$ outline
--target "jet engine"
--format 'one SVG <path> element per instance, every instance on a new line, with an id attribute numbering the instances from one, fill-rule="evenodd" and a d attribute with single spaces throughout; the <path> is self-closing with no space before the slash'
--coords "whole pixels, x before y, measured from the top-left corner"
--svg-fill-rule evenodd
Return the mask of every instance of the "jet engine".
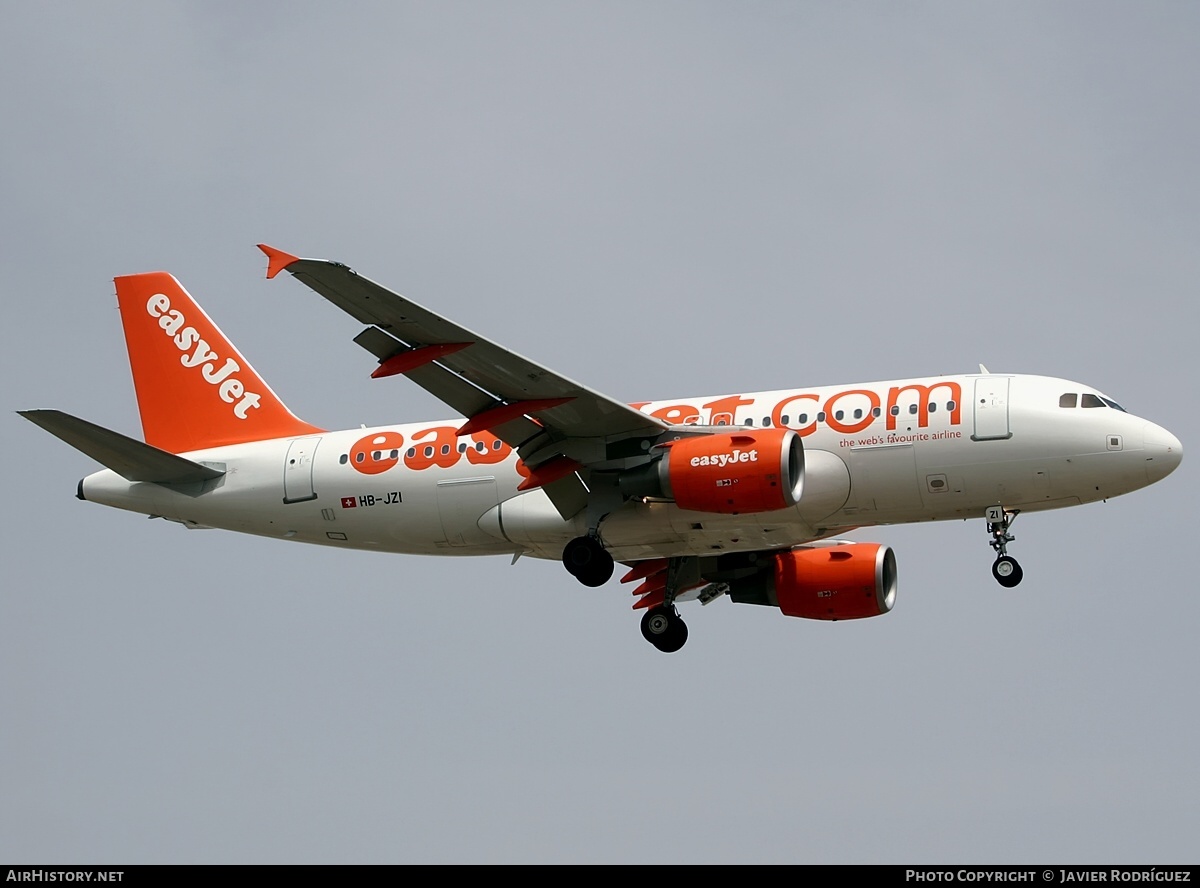
<path id="1" fill-rule="evenodd" d="M 800 500 L 804 476 L 804 453 L 800 435 L 789 429 L 748 430 L 681 438 L 661 445 L 662 455 L 649 464 L 624 474 L 619 481 L 622 491 L 631 496 L 644 496 L 673 500 L 681 509 L 728 514 L 767 512 L 795 506 Z"/>
<path id="2" fill-rule="evenodd" d="M 856 619 L 881 615 L 893 609 L 897 585 L 897 571 L 894 553 L 889 546 L 876 543 L 839 543 L 798 548 L 774 554 L 769 568 L 752 576 L 729 581 L 729 595 L 734 602 L 775 605 L 786 615 L 811 619 L 832 620 Z"/>

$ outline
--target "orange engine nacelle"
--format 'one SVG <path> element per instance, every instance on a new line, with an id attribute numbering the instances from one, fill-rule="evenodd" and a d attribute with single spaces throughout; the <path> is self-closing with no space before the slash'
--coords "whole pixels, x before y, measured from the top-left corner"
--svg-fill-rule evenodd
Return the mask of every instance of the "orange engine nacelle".
<path id="1" fill-rule="evenodd" d="M 658 464 L 659 481 L 664 495 L 682 508 L 697 511 L 723 513 L 750 513 L 772 511 L 795 506 L 800 499 L 804 474 L 804 457 L 801 439 L 794 431 L 786 429 L 765 429 L 685 438 L 670 442 L 665 456 Z"/>
<path id="2" fill-rule="evenodd" d="M 894 603 L 897 585 L 897 573 L 895 557 L 890 547 L 876 543 L 846 543 L 841 545 L 795 549 L 775 555 L 773 579 L 775 603 L 785 615 L 812 619 L 837 620 L 871 617 L 891 611 Z"/>

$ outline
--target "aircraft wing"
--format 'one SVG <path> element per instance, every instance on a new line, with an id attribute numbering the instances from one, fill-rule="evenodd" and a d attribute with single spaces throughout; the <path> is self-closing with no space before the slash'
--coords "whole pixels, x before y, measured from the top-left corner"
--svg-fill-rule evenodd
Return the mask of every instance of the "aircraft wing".
<path id="1" fill-rule="evenodd" d="M 269 258 L 268 278 L 284 270 L 368 327 L 354 339 L 380 361 L 373 376 L 403 374 L 467 418 L 458 434 L 488 431 L 515 448 L 533 471 L 545 466 L 548 477 L 576 462 L 576 469 L 645 452 L 642 442 L 655 440 L 670 427 L 666 423 L 560 375 L 489 340 L 360 275 L 344 264 L 325 260 L 303 259 L 262 244 L 258 246 Z"/>

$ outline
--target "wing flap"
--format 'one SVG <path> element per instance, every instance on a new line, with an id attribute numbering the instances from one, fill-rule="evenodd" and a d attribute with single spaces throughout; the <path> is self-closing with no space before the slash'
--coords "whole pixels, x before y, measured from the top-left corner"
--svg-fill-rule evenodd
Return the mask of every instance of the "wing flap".
<path id="1" fill-rule="evenodd" d="M 166 484 L 183 484 L 207 481 L 222 476 L 224 472 L 192 461 L 58 410 L 37 410 L 17 411 L 22 416 L 128 480 Z"/>

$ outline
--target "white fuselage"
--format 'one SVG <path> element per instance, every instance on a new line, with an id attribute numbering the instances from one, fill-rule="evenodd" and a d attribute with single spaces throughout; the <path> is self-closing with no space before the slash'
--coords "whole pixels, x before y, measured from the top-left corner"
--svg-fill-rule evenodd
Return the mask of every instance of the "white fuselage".
<path id="1" fill-rule="evenodd" d="M 1180 443 L 1165 429 L 1122 410 L 1088 386 L 1053 378 L 1017 375 L 961 375 L 637 404 L 637 408 L 674 424 L 792 428 L 803 437 L 806 479 L 798 506 L 754 515 L 687 512 L 668 502 L 630 500 L 603 519 L 599 533 L 616 560 L 786 547 L 861 526 L 982 516 L 986 507 L 999 504 L 1010 510 L 1050 509 L 1104 499 L 1146 486 L 1168 474 L 1180 461 Z M 460 420 L 340 431 L 221 447 L 184 454 L 190 459 L 223 469 L 222 478 L 189 487 L 130 482 L 108 469 L 86 477 L 79 488 L 86 500 L 183 522 L 311 543 L 403 553 L 481 555 L 519 552 L 558 559 L 565 543 L 587 531 L 585 514 L 564 522 L 543 490 L 517 491 L 523 478 L 515 451 L 487 433 L 455 437 Z"/>

